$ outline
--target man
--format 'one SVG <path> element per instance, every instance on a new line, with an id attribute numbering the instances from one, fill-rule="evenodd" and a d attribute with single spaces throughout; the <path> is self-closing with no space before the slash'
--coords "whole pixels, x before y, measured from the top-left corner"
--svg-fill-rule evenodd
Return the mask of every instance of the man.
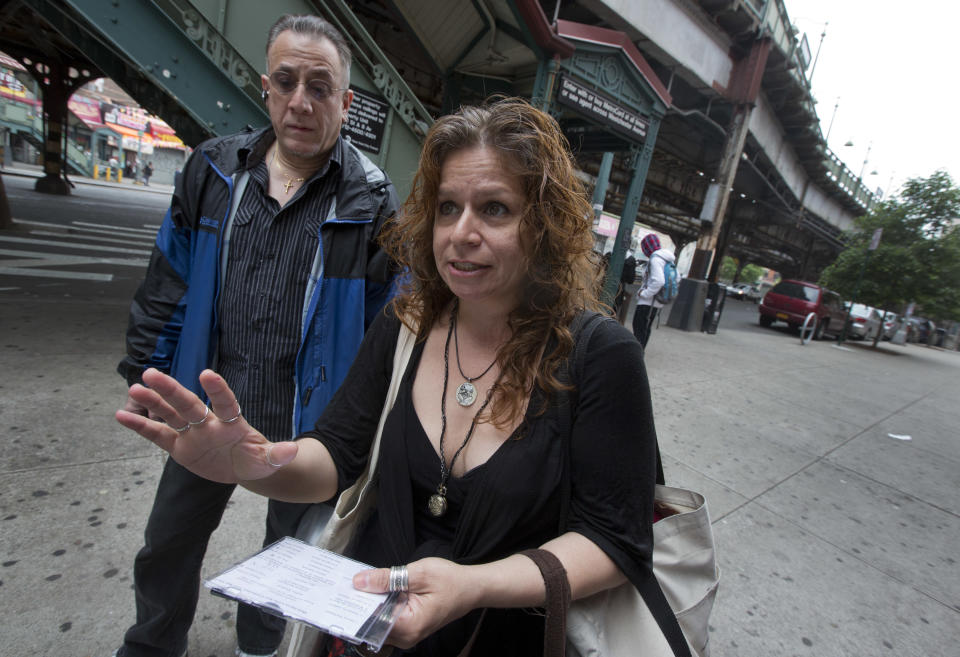
<path id="1" fill-rule="evenodd" d="M 653 324 L 663 304 L 654 298 L 663 286 L 665 281 L 664 272 L 664 267 L 667 262 L 675 262 L 675 255 L 667 249 L 661 247 L 660 241 L 656 234 L 650 233 L 641 240 L 641 250 L 648 260 L 643 276 L 640 288 L 637 293 L 637 303 L 633 320 L 633 329 L 635 336 L 644 348 L 647 344 Z"/>
<path id="2" fill-rule="evenodd" d="M 159 367 L 198 393 L 198 373 L 213 366 L 237 393 L 236 417 L 243 416 L 273 441 L 286 440 L 312 427 L 347 372 L 367 327 L 391 293 L 392 271 L 376 240 L 383 224 L 399 206 L 390 179 L 339 135 L 354 94 L 349 89 L 350 51 L 342 36 L 330 24 L 314 16 L 282 16 L 270 30 L 267 45 L 267 75 L 262 75 L 262 94 L 270 114 L 271 127 L 211 140 L 199 146 L 185 166 L 157 239 L 146 278 L 133 300 L 127 337 L 127 356 L 117 368 L 132 386 L 146 367 Z M 217 484 L 196 477 L 170 459 L 165 467 L 134 570 L 137 619 L 117 654 L 121 657 L 178 657 L 185 653 L 187 635 L 198 601 L 200 568 L 208 540 L 219 521 L 235 486 Z M 284 621 L 241 604 L 237 616 L 238 655 L 274 655 L 283 637 Z M 294 532 L 306 506 L 270 501 L 264 545 Z M 147 413 L 129 397 L 125 409 Z"/>

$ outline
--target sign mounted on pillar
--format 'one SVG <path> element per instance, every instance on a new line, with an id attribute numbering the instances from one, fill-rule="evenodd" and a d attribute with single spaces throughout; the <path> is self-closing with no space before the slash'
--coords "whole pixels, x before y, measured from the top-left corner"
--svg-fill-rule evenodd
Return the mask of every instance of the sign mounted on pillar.
<path id="1" fill-rule="evenodd" d="M 342 130 L 354 145 L 370 153 L 379 154 L 381 149 L 386 124 L 390 107 L 382 97 L 358 88 L 352 88 L 354 99 L 348 111 L 347 123 Z"/>

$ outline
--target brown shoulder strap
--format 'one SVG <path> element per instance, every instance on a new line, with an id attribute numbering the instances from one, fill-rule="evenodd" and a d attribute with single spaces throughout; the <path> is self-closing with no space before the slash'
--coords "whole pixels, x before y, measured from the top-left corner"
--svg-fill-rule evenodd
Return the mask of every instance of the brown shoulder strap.
<path id="1" fill-rule="evenodd" d="M 566 619 L 571 600 L 571 593 L 565 569 L 559 559 L 550 552 L 540 549 L 533 549 L 519 552 L 533 560 L 540 570 L 545 583 L 545 610 L 544 657 L 564 657 L 566 644 Z"/>

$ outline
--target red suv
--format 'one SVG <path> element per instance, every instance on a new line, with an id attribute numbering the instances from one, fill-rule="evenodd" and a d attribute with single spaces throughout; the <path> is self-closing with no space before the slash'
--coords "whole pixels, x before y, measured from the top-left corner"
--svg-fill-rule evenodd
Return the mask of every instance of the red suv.
<path id="1" fill-rule="evenodd" d="M 814 283 L 792 280 L 782 280 L 766 294 L 759 307 L 759 322 L 761 326 L 768 327 L 775 321 L 783 321 L 793 328 L 801 326 L 810 312 L 816 313 L 817 321 L 814 337 L 820 340 L 826 333 L 840 335 L 846 314 L 840 295 Z"/>

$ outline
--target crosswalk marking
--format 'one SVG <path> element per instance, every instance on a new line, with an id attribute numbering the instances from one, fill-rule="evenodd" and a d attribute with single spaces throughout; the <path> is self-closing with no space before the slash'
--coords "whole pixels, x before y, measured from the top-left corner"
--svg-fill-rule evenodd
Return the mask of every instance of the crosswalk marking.
<path id="1" fill-rule="evenodd" d="M 128 235 L 132 238 L 149 239 L 152 243 L 157 231 L 145 229 L 107 226 L 100 228 L 101 224 L 91 224 L 84 222 L 76 222 L 66 225 L 47 222 L 29 221 L 15 219 L 14 224 L 28 226 L 36 226 L 42 228 L 55 228 L 60 229 L 60 234 L 64 234 L 63 229 L 68 228 L 72 234 L 81 233 L 88 233 L 92 235 Z"/>
<path id="2" fill-rule="evenodd" d="M 75 221 L 70 225 L 87 228 L 100 228 L 107 229 L 112 232 L 123 231 L 123 232 L 140 233 L 151 236 L 154 236 L 159 228 L 159 225 L 155 228 L 148 228 L 117 227 L 107 224 L 103 224 Z"/>
<path id="3" fill-rule="evenodd" d="M 114 278 L 112 274 L 107 274 L 83 272 L 76 272 L 44 269 L 28 267 L 10 267 L 0 266 L 0 275 L 52 278 L 60 278 L 76 280 L 87 280 L 99 282 L 110 282 Z M 18 288 L 0 288 L 0 290 L 14 290 Z"/>
<path id="4" fill-rule="evenodd" d="M 127 267 L 143 270 L 147 267 L 157 229 L 145 224 L 143 228 L 110 226 L 106 224 L 76 221 L 64 224 L 14 219 L 14 224 L 21 229 L 20 235 L 0 235 L 0 276 L 38 278 L 108 283 L 115 280 L 114 274 L 100 271 L 77 271 L 76 268 Z M 13 291 L 21 288 L 9 286 L 0 287 L 0 291 Z"/>
<path id="5" fill-rule="evenodd" d="M 0 242 L 53 246 L 79 250 L 90 250 L 107 252 L 124 253 L 149 256 L 151 249 L 133 249 L 120 247 L 106 246 L 101 246 L 53 240 L 35 239 L 0 235 Z"/>
<path id="6" fill-rule="evenodd" d="M 3 260 L 2 264 L 8 266 L 30 266 L 30 263 L 44 264 L 48 263 L 70 265 L 103 264 L 107 265 L 122 266 L 144 267 L 149 263 L 148 259 L 108 258 L 63 254 L 54 254 L 46 252 L 40 252 L 6 249 L 0 248 L 0 255 L 13 256 L 21 256 L 21 260 Z"/>
<path id="7" fill-rule="evenodd" d="M 155 241 L 153 238 L 142 238 L 138 237 L 132 238 L 112 238 L 95 235 L 90 236 L 84 235 L 73 235 L 73 239 L 78 239 L 94 241 L 97 243 L 117 243 L 124 244 L 139 243 L 151 248 Z M 38 230 L 31 230 L 28 234 L 37 236 L 58 237 L 64 237 L 62 232 Z"/>

